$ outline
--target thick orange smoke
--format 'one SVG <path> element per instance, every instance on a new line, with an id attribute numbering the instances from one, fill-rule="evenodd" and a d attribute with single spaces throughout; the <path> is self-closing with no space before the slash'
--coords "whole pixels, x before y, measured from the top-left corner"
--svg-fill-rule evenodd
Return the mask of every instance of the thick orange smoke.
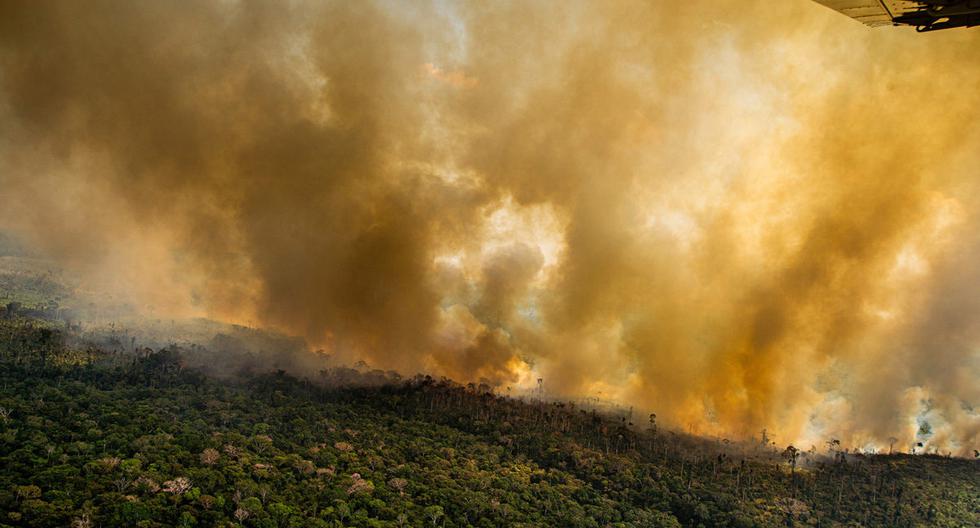
<path id="1" fill-rule="evenodd" d="M 958 30 L 925 35 L 898 28 L 871 30 L 807 0 L 765 1 L 703 0 L 686 2 L 463 3 L 311 2 L 3 2 L 0 15 L 0 229 L 14 232 L 105 287 L 130 293 L 150 310 L 256 322 L 304 336 L 344 357 L 391 368 L 520 386 L 541 377 L 552 395 L 618 398 L 696 432 L 748 436 L 766 426 L 778 441 L 816 443 L 832 435 L 855 447 L 924 440 L 928 447 L 964 452 L 978 443 L 980 390 L 980 205 L 977 201 L 980 31 Z M 915 436 L 926 421 L 933 434 Z"/>

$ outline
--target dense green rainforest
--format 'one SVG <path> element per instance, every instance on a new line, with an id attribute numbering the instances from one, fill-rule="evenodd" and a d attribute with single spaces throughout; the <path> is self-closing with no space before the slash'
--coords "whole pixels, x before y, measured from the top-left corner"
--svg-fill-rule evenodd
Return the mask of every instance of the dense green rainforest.
<path id="1" fill-rule="evenodd" d="M 376 527 L 386 526 L 479 527 L 526 526 L 585 527 L 921 526 L 980 527 L 980 465 L 979 461 L 935 456 L 846 454 L 833 444 L 819 453 L 691 436 L 657 428 L 654 419 L 600 413 L 574 404 L 501 397 L 486 386 L 465 386 L 424 376 L 402 379 L 395 374 L 361 368 L 300 369 L 296 357 L 280 352 L 287 340 L 244 329 L 216 336 L 203 345 L 140 346 L 138 338 L 110 326 L 99 331 L 85 331 L 51 301 L 38 302 L 52 284 L 20 281 L 19 300 L 0 307 L 0 526 L 72 527 L 121 526 Z"/>
<path id="2" fill-rule="evenodd" d="M 776 450 L 661 432 L 562 403 L 513 400 L 489 393 L 486 389 L 419 377 L 403 381 L 382 373 L 333 368 L 305 380 L 277 372 L 243 372 L 220 379 L 187 364 L 211 352 L 201 348 L 117 353 L 67 346 L 63 332 L 41 321 L 15 317 L 2 320 L 0 384 L 0 526 L 486 526 L 738 526 L 977 526 L 980 519 L 980 468 L 977 461 L 931 456 L 798 456 L 796 468 Z"/>

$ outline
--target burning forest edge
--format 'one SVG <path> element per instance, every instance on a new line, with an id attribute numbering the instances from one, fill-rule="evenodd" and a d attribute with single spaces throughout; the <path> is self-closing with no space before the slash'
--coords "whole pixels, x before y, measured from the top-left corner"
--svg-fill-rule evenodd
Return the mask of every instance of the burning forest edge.
<path id="1" fill-rule="evenodd" d="M 10 302 L 0 314 L 2 378 L 0 444 L 5 470 L 0 473 L 0 524 L 14 526 L 224 526 L 894 526 L 965 526 L 976 522 L 980 496 L 977 461 L 934 455 L 854 453 L 830 438 L 825 449 L 778 448 L 764 430 L 756 442 L 700 437 L 658 427 L 655 414 L 634 423 L 632 415 L 603 412 L 575 403 L 498 395 L 489 384 L 463 384 L 422 375 L 404 379 L 395 372 L 337 366 L 317 369 L 300 341 L 241 327 L 226 327 L 206 344 L 170 344 L 154 348 L 138 345 L 136 335 L 117 327 L 85 332 L 53 303 L 25 306 Z"/>
<path id="2" fill-rule="evenodd" d="M 899 528 L 980 526 L 980 161 L 979 91 L 980 0 L 756 0 L 493 2 L 363 0 L 71 2 L 0 1 L 0 527 L 423 527 Z"/>

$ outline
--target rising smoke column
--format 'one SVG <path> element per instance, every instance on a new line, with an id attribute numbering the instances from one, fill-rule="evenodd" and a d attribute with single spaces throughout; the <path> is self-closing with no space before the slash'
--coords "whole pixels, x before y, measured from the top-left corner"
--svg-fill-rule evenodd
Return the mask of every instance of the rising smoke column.
<path id="1" fill-rule="evenodd" d="M 410 372 L 421 368 L 465 381 L 485 378 L 508 386 L 543 377 L 550 392 L 567 396 L 600 394 L 652 410 L 675 425 L 707 433 L 749 436 L 765 426 L 782 442 L 841 438 L 849 445 L 883 444 L 891 435 L 910 445 L 922 420 L 934 426 L 930 446 L 963 451 L 976 443 L 978 389 L 977 172 L 978 32 L 952 31 L 923 36 L 901 30 L 868 30 L 813 3 L 801 2 L 584 2 L 555 5 L 219 2 L 207 4 L 6 2 L 0 16 L 0 224 L 104 286 L 126 291 L 153 311 L 251 321 L 304 336 L 343 357 Z"/>

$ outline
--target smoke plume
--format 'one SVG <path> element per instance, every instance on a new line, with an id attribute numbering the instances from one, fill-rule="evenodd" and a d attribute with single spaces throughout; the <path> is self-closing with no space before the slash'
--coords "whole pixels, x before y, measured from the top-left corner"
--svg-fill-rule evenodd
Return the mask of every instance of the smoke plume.
<path id="1" fill-rule="evenodd" d="M 820 443 L 832 436 L 856 447 L 925 441 L 928 449 L 973 450 L 980 430 L 980 207 L 976 176 L 980 170 L 980 31 L 956 30 L 924 35 L 898 28 L 871 30 L 810 1 L 568 2 L 228 2 L 3 2 L 0 6 L 0 225 L 102 286 L 130 294 L 150 311 L 255 323 L 296 334 L 345 358 L 408 372 L 421 369 L 459 379 L 529 387 L 540 377 L 550 394 L 615 399 L 658 413 L 662 420 L 701 433 L 747 437 L 766 427 L 778 442 Z"/>

